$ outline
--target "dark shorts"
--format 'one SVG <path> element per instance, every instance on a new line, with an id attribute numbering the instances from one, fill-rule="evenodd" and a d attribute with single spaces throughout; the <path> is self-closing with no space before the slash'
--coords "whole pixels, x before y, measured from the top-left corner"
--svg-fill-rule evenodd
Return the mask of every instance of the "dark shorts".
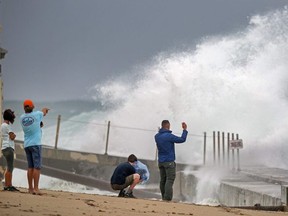
<path id="1" fill-rule="evenodd" d="M 2 153 L 6 160 L 7 166 L 7 171 L 12 172 L 14 168 L 14 149 L 10 147 L 4 149 L 3 148 Z"/>
<path id="2" fill-rule="evenodd" d="M 125 183 L 122 185 L 115 184 L 111 184 L 112 189 L 115 190 L 121 190 L 127 187 L 133 183 L 134 179 L 133 174 L 128 176 L 127 176 L 125 180 Z"/>
<path id="3" fill-rule="evenodd" d="M 42 146 L 40 145 L 36 145 L 38 146 L 30 146 L 25 148 L 26 156 L 28 164 L 28 168 L 30 168 L 41 169 L 42 161 L 42 154 L 41 156 Z"/>

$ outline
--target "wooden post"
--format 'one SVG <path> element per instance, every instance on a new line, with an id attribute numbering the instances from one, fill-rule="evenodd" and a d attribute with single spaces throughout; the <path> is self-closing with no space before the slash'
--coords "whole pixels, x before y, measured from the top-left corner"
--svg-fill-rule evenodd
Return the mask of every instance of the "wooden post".
<path id="1" fill-rule="evenodd" d="M 228 131 L 227 136 L 227 164 L 229 168 L 230 165 L 230 134 Z"/>
<path id="2" fill-rule="evenodd" d="M 240 152 L 238 148 L 237 151 L 237 171 L 240 171 Z M 237 133 L 236 135 L 236 139 L 238 140 L 239 139 L 239 135 Z"/>
<path id="3" fill-rule="evenodd" d="M 234 149 L 232 149 L 232 168 L 234 171 L 235 167 L 235 156 Z M 234 133 L 232 133 L 232 140 L 234 140 Z"/>
<path id="4" fill-rule="evenodd" d="M 225 162 L 225 135 L 223 131 L 222 134 L 222 148 L 223 160 L 222 164 L 223 163 L 224 166 Z"/>
<path id="5" fill-rule="evenodd" d="M 220 150 L 221 152 L 220 147 L 220 131 L 217 132 L 217 136 L 218 150 L 218 165 L 220 165 Z"/>
<path id="6" fill-rule="evenodd" d="M 215 165 L 216 153 L 216 148 L 215 135 L 215 131 L 213 131 L 213 161 Z"/>
<path id="7" fill-rule="evenodd" d="M 155 156 L 155 160 L 157 163 L 158 157 L 158 150 L 156 145 Z"/>
<path id="8" fill-rule="evenodd" d="M 58 147 L 58 141 L 60 128 L 61 116 L 62 115 L 58 115 L 57 122 L 56 132 L 55 143 L 55 149 L 59 148 Z"/>
<path id="9" fill-rule="evenodd" d="M 203 165 L 207 164 L 206 163 L 206 132 L 204 132 L 204 143 L 203 156 Z"/>
<path id="10" fill-rule="evenodd" d="M 106 142 L 105 153 L 103 154 L 107 155 L 108 153 L 108 148 L 109 140 L 110 126 L 110 121 L 108 121 L 107 130 Z"/>

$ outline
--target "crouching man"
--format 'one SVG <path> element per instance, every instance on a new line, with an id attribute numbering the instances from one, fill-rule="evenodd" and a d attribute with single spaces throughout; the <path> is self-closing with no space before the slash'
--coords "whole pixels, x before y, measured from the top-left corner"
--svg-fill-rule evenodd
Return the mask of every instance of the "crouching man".
<path id="1" fill-rule="evenodd" d="M 136 198 L 133 194 L 133 190 L 136 185 L 140 182 L 140 176 L 136 171 L 133 165 L 137 162 L 137 157 L 133 154 L 131 154 L 128 158 L 127 162 L 120 163 L 115 169 L 111 178 L 111 186 L 113 190 L 120 190 L 118 197 Z M 128 190 L 126 192 L 125 189 L 129 186 Z"/>

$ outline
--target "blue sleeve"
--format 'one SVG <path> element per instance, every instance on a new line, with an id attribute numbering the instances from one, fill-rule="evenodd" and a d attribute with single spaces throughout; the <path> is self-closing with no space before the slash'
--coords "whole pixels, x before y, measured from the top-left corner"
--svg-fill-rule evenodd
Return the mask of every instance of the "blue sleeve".
<path id="1" fill-rule="evenodd" d="M 37 111 L 38 117 L 41 122 L 43 119 L 44 114 L 43 113 L 42 111 Z"/>
<path id="2" fill-rule="evenodd" d="M 187 137 L 188 131 L 187 130 L 183 130 L 181 137 L 176 136 L 172 134 L 171 135 L 171 141 L 175 143 L 181 143 L 185 142 Z"/>
<path id="3" fill-rule="evenodd" d="M 145 183 L 149 180 L 150 174 L 147 166 L 138 160 L 134 167 L 135 167 L 136 171 L 140 176 L 140 179 L 143 181 L 140 183 Z"/>

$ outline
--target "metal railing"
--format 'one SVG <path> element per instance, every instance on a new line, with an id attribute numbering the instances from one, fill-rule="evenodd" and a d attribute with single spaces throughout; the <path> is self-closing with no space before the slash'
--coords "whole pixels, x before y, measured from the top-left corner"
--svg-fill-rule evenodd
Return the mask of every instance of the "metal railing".
<path id="1" fill-rule="evenodd" d="M 236 169 L 235 164 L 235 149 L 230 149 L 231 141 L 238 140 L 239 140 L 239 134 L 224 132 L 217 131 L 217 135 L 215 130 L 214 132 L 213 130 L 213 136 L 212 134 L 213 143 L 212 141 L 213 147 L 213 163 L 214 165 L 225 166 L 231 166 L 231 162 L 232 164 L 232 169 L 234 170 Z M 204 132 L 204 137 L 203 158 L 203 165 L 205 165 L 207 156 L 206 157 L 207 141 L 207 134 L 208 133 Z M 236 149 L 237 153 L 237 170 L 240 171 L 240 149 L 238 148 Z M 216 155 L 216 149 L 217 151 L 217 158 Z M 231 154 L 232 157 L 230 157 L 230 152 Z M 222 158 L 221 155 L 221 151 L 222 153 Z M 217 148 L 216 146 L 217 143 Z"/>
<path id="2" fill-rule="evenodd" d="M 49 116 L 44 118 L 48 120 L 46 126 L 50 127 L 49 141 L 47 138 L 44 142 L 53 148 L 57 149 L 58 148 L 69 150 L 70 145 L 67 147 L 63 147 L 65 142 L 72 142 L 73 138 L 66 134 L 61 136 L 62 132 L 70 130 L 66 126 L 75 125 L 80 128 L 89 128 L 91 134 L 97 131 L 98 134 L 94 136 L 90 144 L 94 146 L 93 143 L 97 143 L 96 147 L 93 147 L 101 151 L 95 151 L 98 153 L 106 155 L 117 155 L 117 150 L 120 150 L 118 145 L 122 143 L 129 145 L 130 140 L 126 141 L 123 137 L 132 135 L 135 142 L 140 139 L 142 143 L 150 145 L 149 153 L 151 157 L 148 159 L 157 160 L 157 151 L 154 139 L 154 135 L 156 134 L 158 129 L 147 129 L 114 124 L 110 120 L 104 123 L 74 120 L 69 118 L 63 118 L 59 114 L 57 118 Z M 207 165 L 208 160 L 213 165 L 230 167 L 234 170 L 240 170 L 240 153 L 239 149 L 236 149 L 237 155 L 237 161 L 235 160 L 235 150 L 230 148 L 230 140 L 239 140 L 239 135 L 234 133 L 215 131 L 210 135 L 206 132 L 201 134 L 197 134 L 189 132 L 188 137 L 194 137 L 188 142 L 193 142 L 193 147 L 197 143 L 197 147 L 194 147 L 199 156 L 200 162 L 198 165 Z M 137 143 L 132 147 L 135 149 L 128 149 L 132 151 L 140 149 L 137 145 L 141 145 L 141 143 Z M 86 148 L 79 148 L 75 150 L 85 152 Z M 177 148 L 186 148 L 187 145 L 182 147 L 177 145 Z M 118 149 L 114 151 L 115 145 Z M 53 145 L 53 135 L 55 141 Z M 153 157 L 151 152 L 155 152 Z M 236 162 L 237 162 L 237 167 L 235 168 Z M 148 139 L 143 141 L 142 139 Z M 204 154 L 201 154 L 202 150 Z"/>

